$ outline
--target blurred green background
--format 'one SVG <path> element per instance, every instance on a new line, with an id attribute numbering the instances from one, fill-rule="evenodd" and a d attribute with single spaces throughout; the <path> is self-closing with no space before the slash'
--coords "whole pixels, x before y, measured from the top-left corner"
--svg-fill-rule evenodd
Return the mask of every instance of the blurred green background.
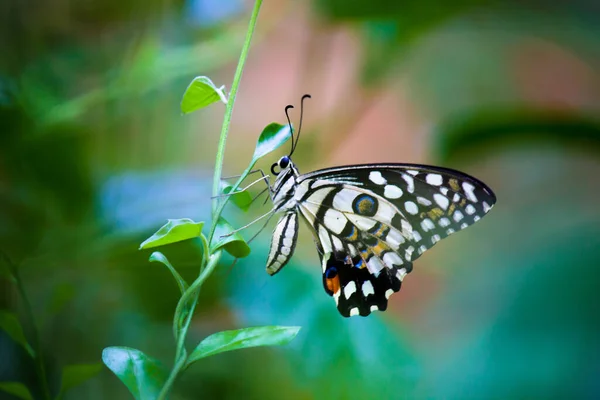
<path id="1" fill-rule="evenodd" d="M 258 133 L 271 121 L 285 122 L 283 108 L 308 92 L 303 135 L 294 158 L 302 173 L 334 165 L 370 162 L 410 162 L 436 164 L 463 170 L 487 182 L 497 194 L 498 204 L 482 222 L 438 244 L 418 261 L 400 293 L 392 297 L 388 311 L 365 318 L 342 319 L 322 287 L 320 269 L 311 234 L 303 226 L 293 262 L 274 278 L 264 272 L 272 225 L 252 245 L 253 253 L 230 269 L 228 258 L 203 288 L 198 312 L 188 336 L 190 346 L 217 330 L 265 324 L 300 325 L 304 328 L 288 347 L 243 350 L 207 358 L 194 365 L 176 384 L 172 399 L 205 399 L 600 398 L 600 40 L 600 4 L 596 1 L 404 1 L 314 0 L 310 2 L 265 0 L 233 115 L 224 169 L 227 175 L 239 174 L 249 162 Z M 133 346 L 171 366 L 174 349 L 170 323 L 179 293 L 167 270 L 136 248 L 168 218 L 209 219 L 213 163 L 224 109 L 220 103 L 185 117 L 178 111 L 182 93 L 194 75 L 206 75 L 229 90 L 253 3 L 240 0 L 46 0 L 4 0 L 0 7 L 0 250 L 17 263 L 39 324 L 52 386 L 56 388 L 63 365 L 100 362 L 102 348 L 113 345 Z M 0 381 L 22 381 L 38 396 L 35 371 L 25 351 L 0 330 Z M 105 367 L 100 374 L 65 395 L 65 399 L 128 399 L 127 389 Z M 191 242 L 165 247 L 164 252 L 185 277 L 195 277 L 200 257 L 200 244 Z M 0 308 L 24 315 L 24 308 L 12 281 L 0 277 Z M 224 215 L 238 227 L 268 210 L 268 205 L 243 213 L 230 206 Z M 261 165 L 266 169 L 280 154 L 274 154 Z"/>

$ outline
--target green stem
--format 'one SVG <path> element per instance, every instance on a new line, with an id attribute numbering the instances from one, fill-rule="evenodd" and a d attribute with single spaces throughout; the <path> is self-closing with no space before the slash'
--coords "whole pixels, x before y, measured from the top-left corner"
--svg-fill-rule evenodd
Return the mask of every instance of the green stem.
<path id="1" fill-rule="evenodd" d="M 254 6 L 250 20 L 244 44 L 240 56 L 226 107 L 216 158 L 213 185 L 213 190 L 212 219 L 213 221 L 209 238 L 209 243 L 212 238 L 219 215 L 217 212 L 219 198 L 215 197 L 219 195 L 219 187 L 222 173 L 222 169 L 226 142 L 238 88 L 240 83 L 255 27 L 262 2 L 262 0 L 256 0 Z"/>
<path id="2" fill-rule="evenodd" d="M 41 340 L 32 308 L 21 279 L 17 267 L 4 252 L 0 252 L 0 256 L 3 258 L 16 285 L 24 306 L 25 314 L 33 336 L 33 346 L 35 353 L 34 359 L 38 375 L 41 382 L 43 397 L 47 400 L 51 400 L 52 397 L 49 388 L 41 344 Z"/>
<path id="3" fill-rule="evenodd" d="M 208 263 L 199 276 L 183 295 L 178 305 L 178 310 L 181 304 L 185 304 L 191 296 L 195 296 L 192 301 L 187 315 L 186 320 L 177 336 L 176 361 L 174 366 L 157 399 L 158 400 L 164 400 L 169 392 L 175 380 L 186 364 L 187 360 L 187 352 L 185 348 L 185 340 L 198 299 L 199 289 L 218 264 L 222 254 L 220 249 L 217 252 L 211 255 Z M 176 317 L 178 315 L 176 309 Z M 179 323 L 177 321 L 173 323 Z"/>
<path id="4" fill-rule="evenodd" d="M 209 257 L 206 267 L 202 269 L 198 277 L 182 295 L 175 311 L 173 326 L 177 343 L 176 352 L 176 362 L 157 399 L 164 400 L 170 391 L 179 373 L 185 368 L 187 361 L 187 352 L 185 348 L 185 341 L 194 311 L 196 307 L 200 288 L 216 266 L 223 251 L 219 250 Z M 245 39 L 240 56 L 226 107 L 222 128 L 216 156 L 213 187 L 212 222 L 208 243 L 203 243 L 205 255 L 214 234 L 221 212 L 228 199 L 224 200 L 220 207 L 218 198 L 224 157 L 225 147 L 238 88 L 240 83 L 258 16 L 262 0 L 256 0 L 254 6 Z M 179 328 L 183 313 L 189 304 L 184 324 Z"/>

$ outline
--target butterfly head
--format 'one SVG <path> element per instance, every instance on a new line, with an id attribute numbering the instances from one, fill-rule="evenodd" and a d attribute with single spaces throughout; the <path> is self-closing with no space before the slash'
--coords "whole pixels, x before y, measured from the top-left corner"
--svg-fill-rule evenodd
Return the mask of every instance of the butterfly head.
<path id="1" fill-rule="evenodd" d="M 287 169 L 293 164 L 289 156 L 287 155 L 282 157 L 281 157 L 278 162 L 274 163 L 271 167 L 271 171 L 273 175 L 277 176 L 281 173 Z M 278 169 L 279 171 L 276 170 Z"/>

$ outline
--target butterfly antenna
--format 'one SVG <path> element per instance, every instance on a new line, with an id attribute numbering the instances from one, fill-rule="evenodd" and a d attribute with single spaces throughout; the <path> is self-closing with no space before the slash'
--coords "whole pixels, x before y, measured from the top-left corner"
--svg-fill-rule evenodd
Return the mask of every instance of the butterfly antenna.
<path id="1" fill-rule="evenodd" d="M 285 108 L 285 112 L 288 123 L 288 125 L 290 129 L 291 139 L 292 143 L 290 155 L 293 153 L 294 147 L 295 149 L 294 140 L 293 130 L 292 126 L 288 112 L 289 109 L 295 107 L 292 105 L 287 105 Z"/>
<path id="2" fill-rule="evenodd" d="M 301 99 L 301 109 L 300 118 L 299 127 L 298 131 L 296 135 L 296 140 L 294 145 L 292 149 L 292 153 L 293 153 L 298 142 L 301 131 L 303 118 L 303 110 L 304 106 L 303 106 L 305 98 L 310 98 L 312 97 L 308 94 L 305 94 Z"/>

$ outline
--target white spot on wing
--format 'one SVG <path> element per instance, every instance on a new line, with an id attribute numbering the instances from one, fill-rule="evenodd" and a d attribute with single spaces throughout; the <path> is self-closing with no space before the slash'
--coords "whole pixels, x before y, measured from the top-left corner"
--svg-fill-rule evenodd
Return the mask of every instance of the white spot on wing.
<path id="1" fill-rule="evenodd" d="M 383 255 L 383 262 L 390 268 L 394 265 L 395 265 L 399 266 L 403 264 L 401 257 L 397 254 L 393 252 L 388 252 Z"/>
<path id="2" fill-rule="evenodd" d="M 394 228 L 390 228 L 390 230 L 387 235 L 384 241 L 394 249 L 397 250 L 401 244 L 405 242 L 405 237 L 398 230 Z"/>
<path id="3" fill-rule="evenodd" d="M 418 250 L 420 254 L 423 254 L 427 249 L 428 248 L 424 245 L 421 245 Z"/>
<path id="4" fill-rule="evenodd" d="M 419 172 L 419 171 L 414 170 L 410 170 L 406 172 L 412 175 L 412 176 L 416 176 Z"/>
<path id="5" fill-rule="evenodd" d="M 387 183 L 387 180 L 382 176 L 381 172 L 377 171 L 371 171 L 369 174 L 369 180 L 378 185 L 383 185 Z"/>
<path id="6" fill-rule="evenodd" d="M 357 289 L 356 284 L 354 281 L 350 281 L 344 288 L 344 297 L 345 295 L 346 299 L 349 299 L 351 295 L 355 293 Z"/>
<path id="7" fill-rule="evenodd" d="M 417 205 L 414 202 L 410 201 L 406 201 L 404 205 L 407 212 L 413 215 L 415 215 L 418 213 L 418 209 Z"/>
<path id="8" fill-rule="evenodd" d="M 325 212 L 324 219 L 324 223 L 329 230 L 337 234 L 341 233 L 346 225 L 347 220 L 343 213 L 337 210 L 330 208 Z"/>
<path id="9" fill-rule="evenodd" d="M 290 248 L 288 247 L 282 247 L 281 249 L 281 253 L 285 255 L 285 256 L 289 256 L 290 252 Z"/>
<path id="10" fill-rule="evenodd" d="M 398 270 L 396 275 L 399 280 L 402 281 L 403 279 L 407 274 L 407 272 L 405 268 L 402 268 Z"/>
<path id="11" fill-rule="evenodd" d="M 441 194 L 437 193 L 433 196 L 435 201 L 442 209 L 446 210 L 448 208 L 449 202 L 448 198 Z"/>
<path id="12" fill-rule="evenodd" d="M 440 186 L 442 183 L 443 182 L 442 177 L 440 174 L 427 174 L 426 178 L 426 182 L 431 185 L 436 186 Z"/>
<path id="13" fill-rule="evenodd" d="M 491 208 L 487 203 L 488 202 L 483 202 L 483 210 L 486 214 Z"/>
<path id="14" fill-rule="evenodd" d="M 393 199 L 397 199 L 401 197 L 403 195 L 403 191 L 398 187 L 394 185 L 386 185 L 384 191 L 384 196 L 387 198 Z"/>
<path id="15" fill-rule="evenodd" d="M 391 289 L 387 289 L 389 290 L 386 290 L 385 295 L 386 299 L 390 299 L 388 298 L 395 292 Z"/>
<path id="16" fill-rule="evenodd" d="M 359 311 L 357 307 L 355 307 L 351 309 L 349 314 L 350 316 L 354 316 L 359 315 Z"/>
<path id="17" fill-rule="evenodd" d="M 368 230 L 372 228 L 377 222 L 378 221 L 373 220 L 373 219 L 362 216 L 355 214 L 346 214 L 347 219 L 361 230 Z"/>
<path id="18" fill-rule="evenodd" d="M 298 200 L 302 199 L 309 189 L 309 181 L 304 181 L 296 186 L 294 197 L 297 201 Z"/>
<path id="19" fill-rule="evenodd" d="M 435 226 L 432 220 L 428 218 L 426 218 L 422 221 L 421 222 L 421 226 L 424 231 L 425 232 L 426 232 L 435 228 Z"/>
<path id="20" fill-rule="evenodd" d="M 347 246 L 351 256 L 353 257 L 358 255 L 358 251 L 357 250 L 352 244 L 347 244 Z"/>
<path id="21" fill-rule="evenodd" d="M 414 179 L 412 176 L 405 174 L 401 174 L 402 178 L 406 181 L 407 185 L 407 189 L 409 193 L 413 193 L 414 191 Z"/>
<path id="22" fill-rule="evenodd" d="M 322 246 L 325 253 L 332 253 L 332 246 L 331 242 L 329 238 L 329 234 L 326 230 L 322 225 L 319 225 L 319 238 Z"/>
<path id="23" fill-rule="evenodd" d="M 431 241 L 432 239 L 432 243 L 434 244 L 441 240 L 441 239 L 440 235 L 436 234 L 437 235 L 433 235 Z"/>
<path id="24" fill-rule="evenodd" d="M 355 190 L 347 189 L 349 188 L 344 188 L 337 193 L 334 197 L 332 203 L 334 208 L 342 212 L 353 213 L 355 212 L 352 209 L 352 204 L 355 199 L 359 193 Z"/>
<path id="25" fill-rule="evenodd" d="M 369 272 L 377 276 L 381 270 L 385 268 L 383 264 L 379 258 L 375 256 L 372 256 L 367 263 L 367 268 Z"/>
<path id="26" fill-rule="evenodd" d="M 338 237 L 334 236 L 332 236 L 332 239 L 334 250 L 335 251 L 341 252 L 344 251 L 344 247 L 341 241 Z"/>
<path id="27" fill-rule="evenodd" d="M 442 217 L 438 222 L 441 227 L 445 227 L 450 225 L 451 223 L 451 222 L 448 218 L 444 217 Z"/>
<path id="28" fill-rule="evenodd" d="M 380 310 L 379 309 L 377 305 L 372 305 L 370 308 L 370 310 L 371 312 L 376 311 Z"/>
<path id="29" fill-rule="evenodd" d="M 362 292 L 364 296 L 365 297 L 366 297 L 370 294 L 374 294 L 374 288 L 371 282 L 369 281 L 365 281 L 362 286 Z"/>
<path id="30" fill-rule="evenodd" d="M 470 204 L 469 203 L 465 209 L 465 210 L 468 215 L 471 215 L 475 213 L 476 211 L 475 207 L 472 205 Z"/>
<path id="31" fill-rule="evenodd" d="M 419 242 L 422 238 L 419 232 L 417 231 L 413 231 L 412 233 L 413 239 L 415 242 Z"/>
<path id="32" fill-rule="evenodd" d="M 456 210 L 453 215 L 453 220 L 454 218 L 455 222 L 458 222 L 464 218 L 464 216 L 461 211 L 457 210 Z"/>
<path id="33" fill-rule="evenodd" d="M 412 253 L 414 252 L 415 248 L 412 246 L 408 246 L 405 252 L 405 257 L 409 262 L 412 258 Z"/>
<path id="34" fill-rule="evenodd" d="M 339 302 L 339 297 L 341 293 L 341 290 L 339 290 L 333 294 L 333 297 L 336 303 L 336 306 Z"/>
<path id="35" fill-rule="evenodd" d="M 430 206 L 432 203 L 429 199 L 422 197 L 418 196 L 417 199 L 418 203 L 426 206 Z"/>
<path id="36" fill-rule="evenodd" d="M 473 202 L 477 202 L 477 198 L 474 193 L 475 188 L 471 183 L 467 182 L 463 182 L 462 185 L 464 191 L 468 199 Z"/>

